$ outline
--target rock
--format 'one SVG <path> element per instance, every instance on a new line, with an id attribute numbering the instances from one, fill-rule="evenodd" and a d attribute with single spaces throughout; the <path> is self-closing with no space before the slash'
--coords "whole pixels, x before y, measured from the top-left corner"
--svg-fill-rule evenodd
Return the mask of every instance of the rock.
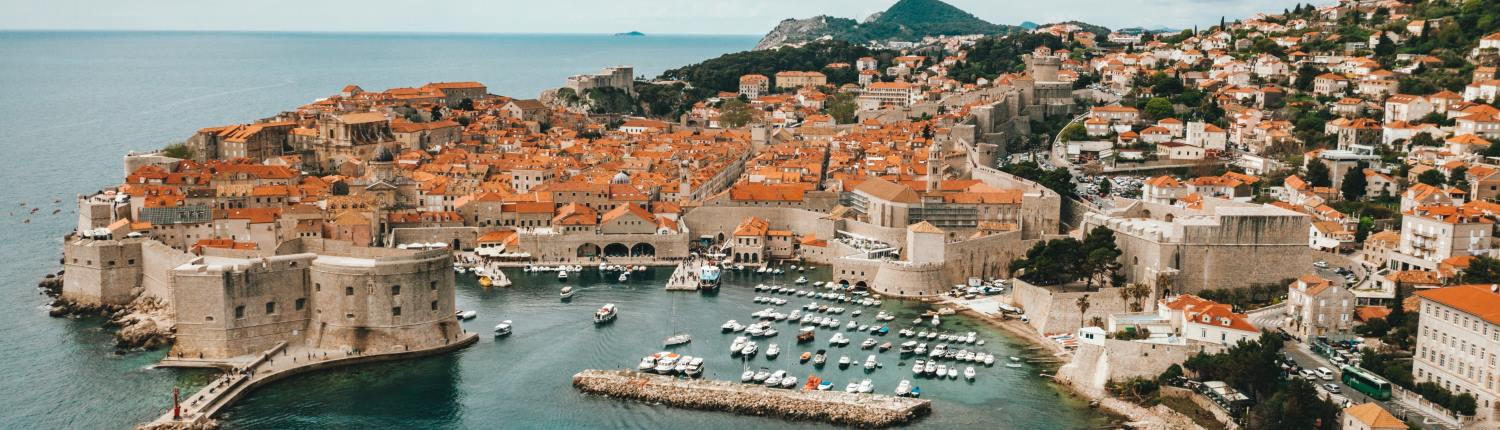
<path id="1" fill-rule="evenodd" d="M 220 428 L 220 421 L 209 419 L 188 422 L 176 422 L 152 424 L 146 424 L 135 427 L 136 430 L 214 430 Z"/>
<path id="2" fill-rule="evenodd" d="M 38 287 L 41 291 L 41 292 L 49 297 L 56 298 L 60 296 L 63 286 L 63 280 L 61 276 L 56 276 L 48 274 L 44 279 L 39 282 Z"/>
<path id="3" fill-rule="evenodd" d="M 804 19 L 786 19 L 782 21 L 759 41 L 754 49 L 759 50 L 774 49 L 787 44 L 803 42 L 810 40 L 826 32 L 828 28 L 828 21 L 831 17 L 824 14 L 810 18 Z"/>

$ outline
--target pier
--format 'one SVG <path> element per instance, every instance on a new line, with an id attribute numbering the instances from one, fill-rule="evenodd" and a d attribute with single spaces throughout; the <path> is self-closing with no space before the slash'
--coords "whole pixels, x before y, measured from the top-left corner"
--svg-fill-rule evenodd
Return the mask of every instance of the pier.
<path id="1" fill-rule="evenodd" d="M 895 396 L 824 391 L 804 391 L 800 389 L 780 389 L 728 381 L 687 379 L 622 370 L 585 370 L 573 376 L 573 387 L 587 393 L 667 405 L 682 408 L 727 412 L 745 415 L 764 416 L 795 420 L 819 421 L 837 425 L 871 428 L 905 424 L 931 413 L 931 401 Z"/>
<path id="2" fill-rule="evenodd" d="M 301 373 L 341 366 L 435 355 L 461 349 L 477 342 L 478 334 L 465 332 L 453 341 L 440 345 L 412 349 L 394 344 L 388 351 L 357 351 L 314 349 L 300 346 L 290 348 L 285 341 L 260 354 L 223 360 L 207 360 L 172 357 L 165 358 L 156 367 L 213 368 L 224 369 L 226 373 L 212 381 L 196 393 L 182 398 L 178 410 L 170 410 L 151 422 L 137 427 L 139 429 L 194 429 L 217 428 L 217 422 L 211 418 L 257 387 Z"/>
<path id="3" fill-rule="evenodd" d="M 666 291 L 698 291 L 698 277 L 699 269 L 702 263 L 701 260 L 694 259 L 694 260 L 678 263 L 665 287 Z"/>

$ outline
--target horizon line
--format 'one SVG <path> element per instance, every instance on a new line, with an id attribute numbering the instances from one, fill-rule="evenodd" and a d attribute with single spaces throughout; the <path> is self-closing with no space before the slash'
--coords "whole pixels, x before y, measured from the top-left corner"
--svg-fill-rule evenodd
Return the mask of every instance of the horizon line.
<path id="1" fill-rule="evenodd" d="M 631 36 L 635 37 L 668 36 L 712 36 L 735 37 L 763 37 L 759 34 L 739 33 L 654 33 L 637 30 L 630 30 L 618 32 L 482 32 L 456 31 L 350 30 L 283 30 L 261 29 L 114 29 L 100 28 L 96 29 L 84 28 L 0 28 L 0 33 L 253 33 L 276 34 L 366 34 L 436 36 L 467 35 L 546 35 L 569 36 L 614 36 L 635 31 L 641 32 L 644 36 Z"/>

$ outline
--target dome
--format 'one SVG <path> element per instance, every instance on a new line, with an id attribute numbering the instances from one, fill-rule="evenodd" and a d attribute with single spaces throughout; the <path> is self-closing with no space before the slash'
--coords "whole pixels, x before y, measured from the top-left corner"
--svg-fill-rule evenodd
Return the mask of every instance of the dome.
<path id="1" fill-rule="evenodd" d="M 629 184 L 631 181 L 630 175 L 623 171 L 616 174 L 611 180 L 611 184 Z"/>

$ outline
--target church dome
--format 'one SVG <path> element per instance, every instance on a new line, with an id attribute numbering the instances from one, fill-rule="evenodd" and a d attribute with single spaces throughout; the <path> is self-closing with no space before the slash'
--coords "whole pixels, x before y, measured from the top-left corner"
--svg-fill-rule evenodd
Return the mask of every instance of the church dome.
<path id="1" fill-rule="evenodd" d="M 623 171 L 616 174 L 611 180 L 611 184 L 629 184 L 631 181 L 630 175 Z"/>

